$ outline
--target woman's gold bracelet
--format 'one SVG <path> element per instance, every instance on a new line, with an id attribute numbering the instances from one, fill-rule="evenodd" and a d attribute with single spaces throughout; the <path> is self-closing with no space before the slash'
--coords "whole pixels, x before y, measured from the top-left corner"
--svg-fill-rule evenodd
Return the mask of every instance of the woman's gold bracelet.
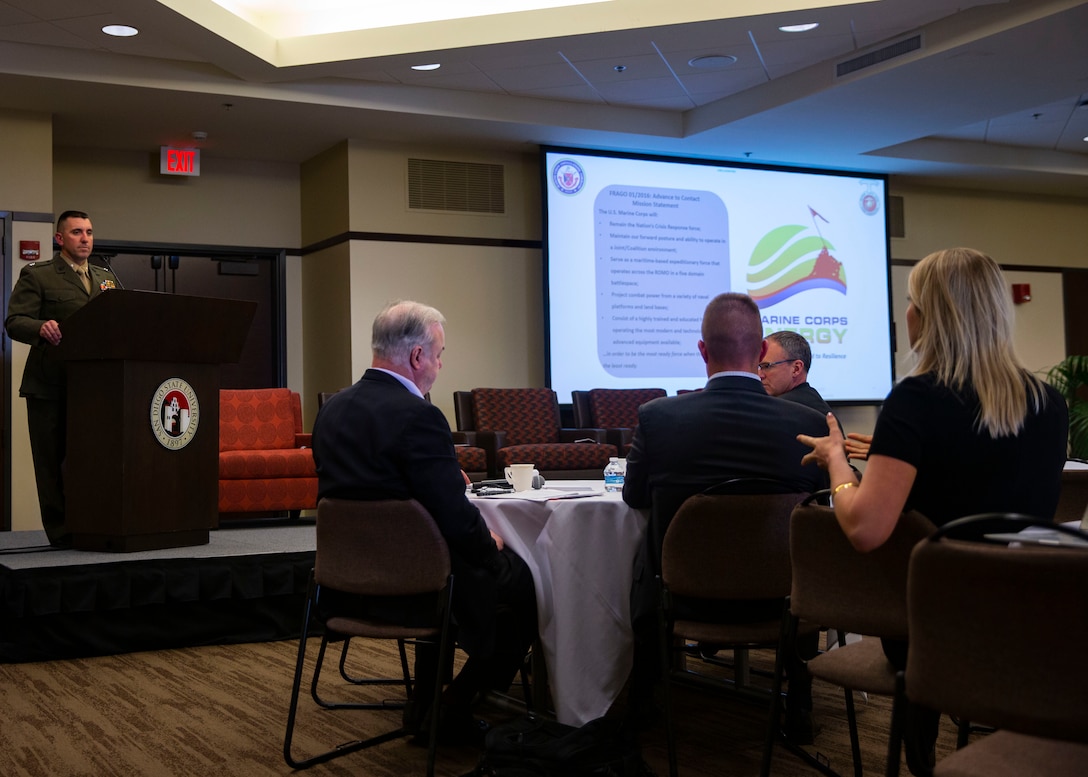
<path id="1" fill-rule="evenodd" d="M 849 481 L 850 482 L 845 482 L 835 487 L 832 492 L 832 496 L 837 495 L 841 491 L 848 488 L 853 488 L 859 485 L 855 482 Z"/>

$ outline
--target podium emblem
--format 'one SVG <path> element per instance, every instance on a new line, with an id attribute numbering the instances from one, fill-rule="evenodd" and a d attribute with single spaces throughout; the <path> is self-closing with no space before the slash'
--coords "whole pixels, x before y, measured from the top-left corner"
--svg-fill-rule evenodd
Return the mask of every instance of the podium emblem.
<path id="1" fill-rule="evenodd" d="M 170 378 L 163 382 L 155 391 L 152 400 L 150 412 L 150 419 L 152 430 L 157 440 L 167 449 L 179 450 L 189 444 L 195 436 L 199 423 L 199 403 L 195 392 L 188 382 L 180 378 Z"/>

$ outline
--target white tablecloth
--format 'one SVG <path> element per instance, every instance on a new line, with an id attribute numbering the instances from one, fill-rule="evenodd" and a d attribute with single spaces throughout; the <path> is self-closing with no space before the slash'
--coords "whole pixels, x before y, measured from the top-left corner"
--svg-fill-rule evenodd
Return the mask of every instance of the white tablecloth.
<path id="1" fill-rule="evenodd" d="M 633 659 L 629 606 L 633 559 L 646 530 L 647 515 L 626 505 L 618 493 L 604 493 L 602 481 L 559 481 L 543 491 L 528 492 L 526 499 L 513 494 L 495 498 L 473 498 L 489 527 L 527 562 L 536 586 L 540 635 L 558 721 L 577 726 L 604 715 L 616 698 L 628 677 Z M 592 497 L 545 500 L 549 495 L 563 495 L 576 488 L 600 492 Z"/>

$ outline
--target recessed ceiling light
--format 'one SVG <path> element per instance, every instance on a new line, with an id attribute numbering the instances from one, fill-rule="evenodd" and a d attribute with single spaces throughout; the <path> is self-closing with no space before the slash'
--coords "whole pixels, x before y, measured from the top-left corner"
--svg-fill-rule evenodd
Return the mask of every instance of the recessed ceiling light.
<path id="1" fill-rule="evenodd" d="M 780 26 L 778 30 L 789 33 L 797 33 L 810 31 L 818 27 L 820 23 L 815 22 L 811 23 L 805 23 L 801 24 Z"/>
<path id="2" fill-rule="evenodd" d="M 138 29 L 130 25 L 113 24 L 102 27 L 102 32 L 108 35 L 116 37 L 130 37 L 138 34 Z"/>
<path id="3" fill-rule="evenodd" d="M 439 69 L 442 65 L 439 63 L 433 63 L 431 64 L 423 64 L 411 66 L 411 69 L 418 71 L 431 71 Z"/>
<path id="4" fill-rule="evenodd" d="M 730 66 L 736 62 L 737 58 L 731 55 L 706 55 L 697 57 L 688 60 L 688 65 L 693 68 L 702 69 L 716 69 Z"/>

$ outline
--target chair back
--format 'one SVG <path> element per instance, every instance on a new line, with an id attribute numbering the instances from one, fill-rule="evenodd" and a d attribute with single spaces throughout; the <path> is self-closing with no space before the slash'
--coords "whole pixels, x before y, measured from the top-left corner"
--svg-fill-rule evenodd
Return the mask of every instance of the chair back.
<path id="1" fill-rule="evenodd" d="M 662 579 L 673 595 L 721 600 L 743 600 L 781 598 L 789 595 L 791 583 L 789 548 L 789 528 L 791 511 L 807 495 L 800 493 L 735 494 L 704 494 L 687 498 L 672 518 L 664 537 L 661 563 Z"/>
<path id="2" fill-rule="evenodd" d="M 907 694 L 917 703 L 976 722 L 1030 735 L 1088 742 L 1088 661 L 1084 660 L 1088 637 L 1088 549 L 1033 545 L 1009 546 L 938 537 L 917 545 L 910 559 L 908 596 L 910 636 L 906 675 Z"/>
<path id="3" fill-rule="evenodd" d="M 472 391 L 453 391 L 454 402 L 455 422 L 458 431 L 475 431 L 477 429 L 473 407 Z"/>
<path id="4" fill-rule="evenodd" d="M 792 571 L 791 612 L 799 618 L 812 623 L 870 636 L 905 639 L 908 633 L 906 603 L 907 571 L 910 553 L 916 544 L 934 532 L 937 528 L 917 510 L 903 513 L 888 540 L 873 551 L 864 554 L 853 547 L 840 527 L 832 508 L 815 504 L 803 504 L 794 509 L 790 522 L 790 548 Z"/>
<path id="5" fill-rule="evenodd" d="M 593 389 L 584 393 L 589 412 L 585 423 L 576 422 L 576 426 L 604 428 L 635 428 L 638 424 L 638 407 L 654 399 L 666 396 L 667 392 L 659 388 L 647 388 L 645 389 Z"/>
<path id="6" fill-rule="evenodd" d="M 559 442 L 560 416 L 557 398 L 553 390 L 546 388 L 479 388 L 471 390 L 476 431 L 506 431 L 505 445 L 510 446 Z"/>
<path id="7" fill-rule="evenodd" d="M 301 400 L 298 394 L 286 388 L 267 388 L 263 389 L 220 389 L 220 411 L 219 448 L 220 452 L 259 449 L 288 449 L 296 447 L 296 435 L 302 432 Z"/>
<path id="8" fill-rule="evenodd" d="M 589 400 L 589 391 L 583 390 L 571 390 L 572 400 L 573 422 L 575 427 L 582 428 L 593 428 L 592 415 Z"/>
<path id="9" fill-rule="evenodd" d="M 442 591 L 450 574 L 450 558 L 447 545 L 429 512 L 417 500 L 388 500 L 366 501 L 340 499 L 325 497 L 318 504 L 314 577 L 317 584 L 348 593 L 366 596 L 404 596 Z"/>

